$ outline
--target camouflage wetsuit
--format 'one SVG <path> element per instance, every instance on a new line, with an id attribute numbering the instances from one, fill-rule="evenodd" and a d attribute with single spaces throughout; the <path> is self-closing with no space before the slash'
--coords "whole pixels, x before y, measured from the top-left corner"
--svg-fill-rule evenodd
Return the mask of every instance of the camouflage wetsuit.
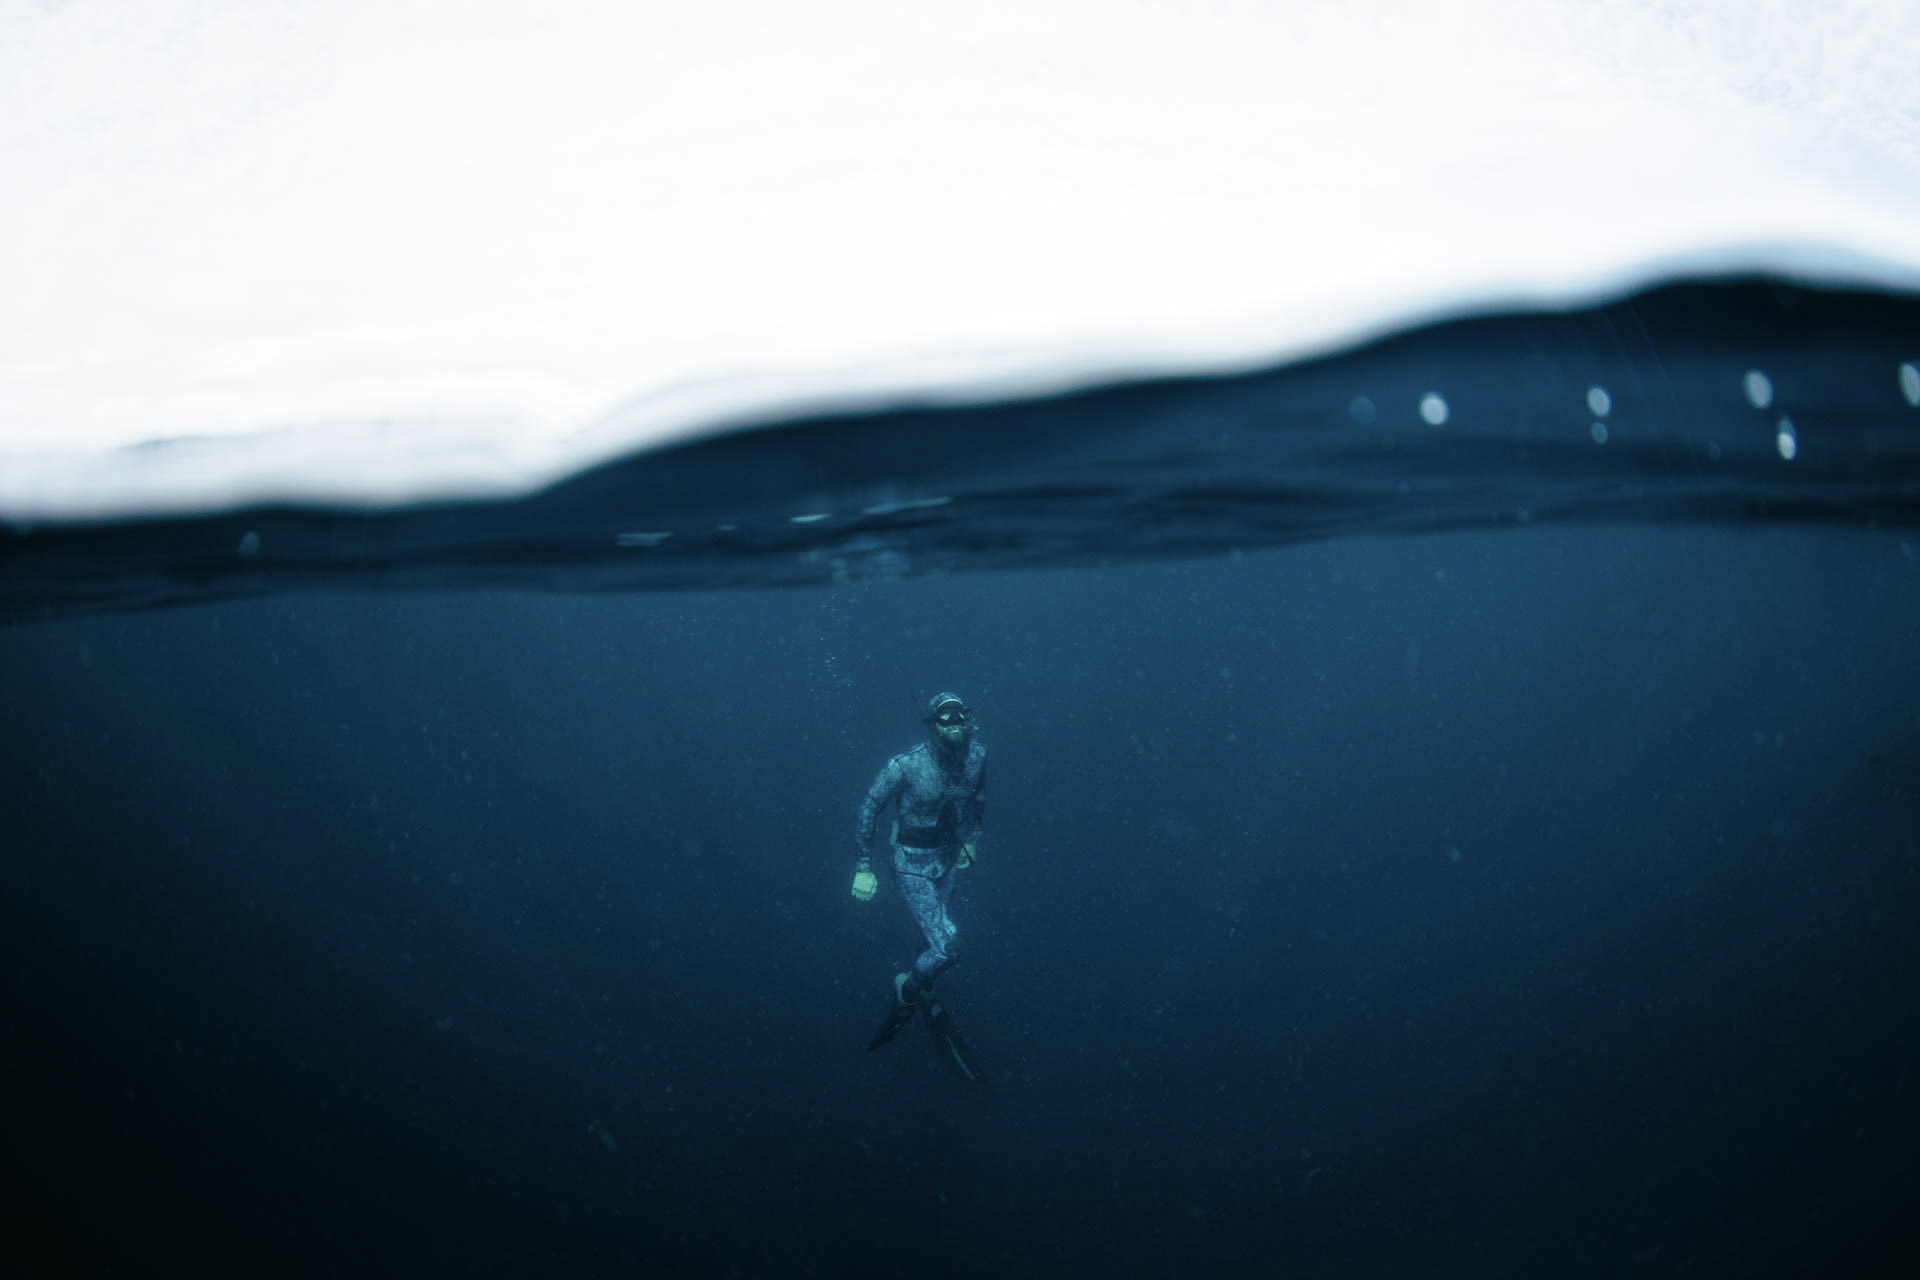
<path id="1" fill-rule="evenodd" d="M 890 801 L 899 801 L 893 844 L 894 879 L 928 945 L 913 967 L 915 985 L 927 990 L 940 971 L 953 963 L 955 928 L 947 913 L 960 846 L 977 839 L 984 819 L 986 750 L 978 741 L 968 741 L 963 759 L 926 743 L 890 759 L 860 805 L 856 830 L 857 872 L 869 872 L 879 817 Z"/>

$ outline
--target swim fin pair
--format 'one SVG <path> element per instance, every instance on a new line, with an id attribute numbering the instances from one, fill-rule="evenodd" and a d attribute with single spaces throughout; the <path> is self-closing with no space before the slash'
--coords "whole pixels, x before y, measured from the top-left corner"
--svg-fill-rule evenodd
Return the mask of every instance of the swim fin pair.
<path id="1" fill-rule="evenodd" d="M 910 975 L 902 973 L 895 978 L 895 998 L 886 1018 L 869 1043 L 866 1051 L 870 1053 L 889 1042 L 919 1013 L 944 1062 L 972 1088 L 991 1089 L 991 1083 L 969 1045 L 953 1022 L 951 1015 L 936 998 L 911 983 Z"/>

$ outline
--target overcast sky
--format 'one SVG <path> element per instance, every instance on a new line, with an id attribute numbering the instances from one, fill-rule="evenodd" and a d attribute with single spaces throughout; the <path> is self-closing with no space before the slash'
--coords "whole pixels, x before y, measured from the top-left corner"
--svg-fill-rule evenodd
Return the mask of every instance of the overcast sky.
<path id="1" fill-rule="evenodd" d="M 1909 3 L 1644 3 L 1615 0 L 997 3 L 408 3 L 403 0 L 0 0 L 0 511 L 84 474 L 26 456 L 89 451 L 162 436 L 249 434 L 325 423 L 337 441 L 381 437 L 477 443 L 506 475 L 605 437 L 620 405 L 680 387 L 681 424 L 727 402 L 735 388 L 972 381 L 990 374 L 1290 354 L 1479 296 L 1574 296 L 1671 254 L 1799 240 L 1920 267 L 1920 5 Z"/>

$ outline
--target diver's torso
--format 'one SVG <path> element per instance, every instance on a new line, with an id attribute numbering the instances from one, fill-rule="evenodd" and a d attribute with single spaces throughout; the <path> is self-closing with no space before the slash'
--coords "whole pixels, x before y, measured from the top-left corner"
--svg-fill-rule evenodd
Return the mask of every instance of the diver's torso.
<path id="1" fill-rule="evenodd" d="M 922 744 L 895 758 L 903 783 L 898 799 L 899 843 L 951 849 L 976 823 L 974 808 L 984 773 L 986 751 L 982 744 L 975 740 L 968 745 L 964 758 L 949 763 L 929 744 Z"/>

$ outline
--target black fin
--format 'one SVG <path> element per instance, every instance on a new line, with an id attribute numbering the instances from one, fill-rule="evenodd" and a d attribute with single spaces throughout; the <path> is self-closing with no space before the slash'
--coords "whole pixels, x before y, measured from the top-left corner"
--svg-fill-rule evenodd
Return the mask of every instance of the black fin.
<path id="1" fill-rule="evenodd" d="M 919 1000 L 902 1001 L 897 996 L 890 1004 L 887 1016 L 868 1044 L 866 1052 L 870 1053 L 890 1042 L 905 1025 L 911 1021 L 919 1006 Z"/>
<path id="2" fill-rule="evenodd" d="M 971 1046 L 954 1023 L 951 1016 L 940 1002 L 930 999 L 927 1008 L 926 1027 L 944 1064 L 953 1071 L 972 1089 L 983 1092 L 991 1092 L 994 1086 Z"/>

